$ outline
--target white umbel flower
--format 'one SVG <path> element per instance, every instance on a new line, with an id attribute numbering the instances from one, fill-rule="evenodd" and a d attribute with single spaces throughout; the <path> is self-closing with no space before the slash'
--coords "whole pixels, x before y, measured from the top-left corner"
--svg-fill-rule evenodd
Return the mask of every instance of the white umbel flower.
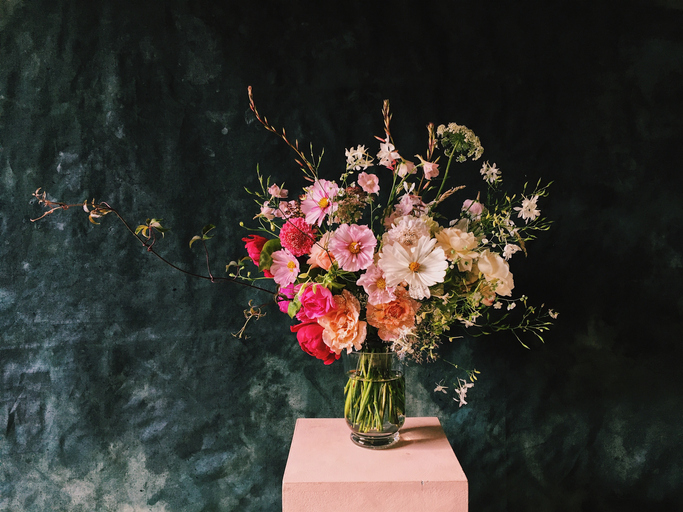
<path id="1" fill-rule="evenodd" d="M 407 250 L 398 243 L 384 247 L 380 255 L 379 266 L 385 272 L 386 286 L 396 286 L 403 282 L 407 283 L 410 296 L 414 299 L 421 300 L 430 297 L 429 287 L 444 281 L 448 264 L 445 253 L 441 247 L 436 246 L 436 239 L 426 237 L 422 237 L 414 248 Z"/>

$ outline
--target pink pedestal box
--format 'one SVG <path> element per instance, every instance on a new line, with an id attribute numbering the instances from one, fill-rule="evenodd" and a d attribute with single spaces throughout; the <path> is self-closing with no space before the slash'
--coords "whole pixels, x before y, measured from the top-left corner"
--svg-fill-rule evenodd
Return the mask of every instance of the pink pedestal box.
<path id="1" fill-rule="evenodd" d="M 466 512 L 468 508 L 468 484 L 467 479 L 436 417 L 407 418 L 400 435 L 400 441 L 389 449 L 373 450 L 356 446 L 349 438 L 350 431 L 344 419 L 297 419 L 282 485 L 283 512 Z"/>

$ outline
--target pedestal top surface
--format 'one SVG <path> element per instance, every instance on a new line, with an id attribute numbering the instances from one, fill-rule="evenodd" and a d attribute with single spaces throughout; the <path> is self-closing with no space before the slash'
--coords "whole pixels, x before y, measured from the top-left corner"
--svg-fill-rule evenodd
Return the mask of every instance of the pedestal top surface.
<path id="1" fill-rule="evenodd" d="M 400 441 L 388 449 L 374 450 L 357 446 L 349 438 L 350 430 L 343 418 L 322 419 L 299 418 L 297 422 L 282 483 L 295 482 L 350 482 L 468 481 L 436 417 L 406 418 L 404 427 L 400 430 Z"/>

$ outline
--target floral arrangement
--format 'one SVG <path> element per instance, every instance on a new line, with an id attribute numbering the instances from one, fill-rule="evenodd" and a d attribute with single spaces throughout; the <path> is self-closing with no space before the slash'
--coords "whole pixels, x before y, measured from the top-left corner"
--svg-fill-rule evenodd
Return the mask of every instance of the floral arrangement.
<path id="1" fill-rule="evenodd" d="M 548 184 L 525 185 L 519 196 L 502 192 L 502 173 L 495 163 L 483 162 L 480 172 L 485 192 L 456 198 L 465 187 L 447 185 L 453 165 L 481 158 L 484 150 L 474 131 L 454 123 L 439 126 L 427 125 L 425 152 L 409 159 L 396 148 L 390 129 L 391 115 L 388 100 L 382 105 L 383 132 L 374 151 L 362 145 L 346 149 L 344 171 L 336 177 L 321 174 L 321 157 L 308 157 L 285 134 L 275 129 L 258 113 L 249 87 L 250 107 L 258 121 L 295 151 L 297 163 L 309 185 L 295 195 L 258 173 L 259 190 L 247 190 L 257 202 L 254 232 L 243 239 L 248 256 L 227 265 L 228 280 L 272 292 L 260 283 L 271 280 L 276 288 L 274 296 L 280 311 L 295 320 L 291 328 L 303 351 L 329 365 L 346 352 L 393 353 L 419 362 L 435 360 L 441 342 L 459 337 L 450 330 L 456 326 L 475 329 L 478 335 L 507 329 L 517 335 L 527 332 L 541 338 L 557 313 L 530 305 L 526 297 L 513 298 L 515 284 L 509 261 L 518 253 L 526 254 L 526 243 L 551 225 L 540 213 L 539 201 L 547 195 Z M 157 233 L 165 234 L 160 219 L 150 219 L 133 230 L 112 206 L 93 201 L 80 203 L 94 223 L 112 211 L 151 252 L 163 259 L 154 248 Z M 467 379 L 457 378 L 455 400 L 464 405 L 466 393 L 476 379 L 477 370 L 466 370 Z M 39 189 L 34 195 L 48 210 L 44 215 L 74 206 L 49 200 Z M 209 225 L 189 242 L 207 244 L 214 226 Z M 246 313 L 248 319 L 262 315 L 260 308 L 251 307 Z M 440 207 L 457 202 L 456 211 L 440 213 Z M 402 390 L 389 390 L 389 398 L 400 402 Z M 217 280 L 209 270 L 209 276 L 196 276 Z M 445 391 L 445 386 L 437 385 L 436 391 Z"/>

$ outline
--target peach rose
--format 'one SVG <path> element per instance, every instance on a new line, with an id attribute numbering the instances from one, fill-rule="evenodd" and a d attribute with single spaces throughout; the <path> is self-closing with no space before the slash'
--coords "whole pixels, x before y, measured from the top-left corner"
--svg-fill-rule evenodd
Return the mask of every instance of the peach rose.
<path id="1" fill-rule="evenodd" d="M 405 289 L 399 288 L 396 292 L 396 299 L 388 303 L 380 304 L 376 305 L 368 304 L 367 309 L 367 320 L 370 325 L 377 328 L 379 337 L 385 341 L 393 341 L 397 340 L 402 329 L 411 329 L 415 324 L 415 316 L 420 306 L 419 302 L 411 298 Z"/>
<path id="2" fill-rule="evenodd" d="M 312 246 L 307 263 L 312 268 L 320 267 L 324 270 L 329 270 L 331 267 L 334 259 L 328 249 L 331 232 L 327 232 Z"/>
<path id="3" fill-rule="evenodd" d="M 437 240 L 437 245 L 443 249 L 448 260 L 456 261 L 458 268 L 462 273 L 472 269 L 472 264 L 479 254 L 473 251 L 479 243 L 473 233 L 463 231 L 454 227 L 444 229 L 434 236 Z"/>
<path id="4" fill-rule="evenodd" d="M 341 295 L 334 295 L 336 307 L 323 316 L 318 318 L 317 321 L 323 328 L 322 338 L 325 344 L 336 354 L 340 354 L 345 348 L 349 353 L 353 349 L 360 350 L 366 337 L 367 325 L 365 321 L 359 321 L 360 305 L 359 300 L 347 290 L 343 290 Z"/>

